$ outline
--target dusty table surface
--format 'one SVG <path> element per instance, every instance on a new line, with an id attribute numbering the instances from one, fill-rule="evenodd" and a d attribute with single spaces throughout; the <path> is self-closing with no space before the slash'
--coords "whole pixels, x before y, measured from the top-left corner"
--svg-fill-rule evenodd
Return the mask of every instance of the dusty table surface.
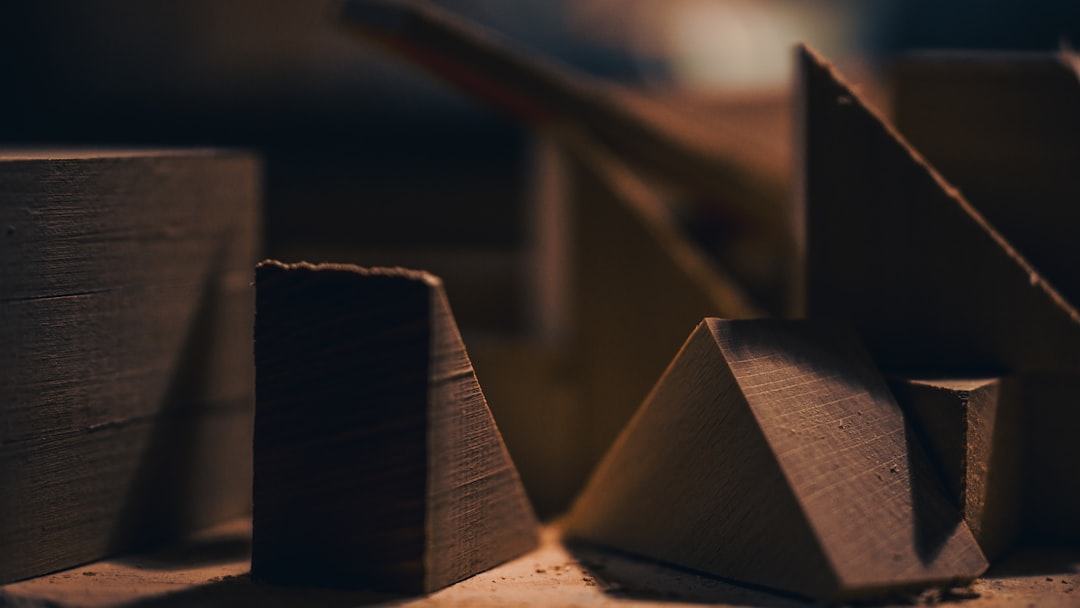
<path id="1" fill-rule="evenodd" d="M 179 545 L 135 555 L 116 558 L 0 587 L 0 606 L 40 607 L 187 606 L 323 606 L 327 607 L 370 606 L 424 607 L 429 606 L 648 606 L 654 608 L 692 604 L 714 606 L 799 607 L 812 605 L 803 601 L 594 548 L 568 548 L 562 545 L 557 524 L 544 529 L 541 546 L 524 556 L 428 596 L 404 598 L 365 592 L 281 587 L 252 583 L 249 577 L 250 521 L 243 518 L 209 530 Z M 891 605 L 932 604 L 937 602 L 970 608 L 1029 606 L 1046 607 L 1080 607 L 1080 550 L 1025 550 L 1002 561 L 969 588 L 942 595 L 927 593 L 920 597 L 900 598 Z"/>

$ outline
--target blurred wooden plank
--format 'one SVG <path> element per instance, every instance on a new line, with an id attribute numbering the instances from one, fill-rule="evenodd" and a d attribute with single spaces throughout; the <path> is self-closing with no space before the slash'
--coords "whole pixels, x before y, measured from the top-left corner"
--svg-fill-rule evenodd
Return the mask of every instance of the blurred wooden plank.
<path id="1" fill-rule="evenodd" d="M 959 192 L 945 181 L 887 122 L 867 106 L 826 61 L 804 48 L 799 54 L 802 89 L 802 155 L 805 311 L 809 316 L 842 318 L 854 322 L 879 364 L 891 370 L 924 371 L 961 374 L 980 369 L 1023 371 L 1068 371 L 1080 368 L 1080 314 Z"/>
<path id="2" fill-rule="evenodd" d="M 736 122 L 711 121 L 704 129 L 701 121 L 656 99 L 596 80 L 517 49 L 508 42 L 433 5 L 405 0 L 352 0 L 343 4 L 342 21 L 352 31 L 403 57 L 470 94 L 530 124 L 557 132 L 570 130 L 601 142 L 636 171 L 687 190 L 709 195 L 717 213 L 725 214 L 727 221 L 769 243 L 778 257 L 785 255 L 791 245 L 786 170 L 776 171 L 778 159 L 769 158 L 775 150 L 764 137 L 750 135 Z"/>
<path id="3" fill-rule="evenodd" d="M 586 435 L 579 471 L 581 482 L 622 430 L 690 331 L 704 317 L 750 318 L 764 315 L 744 293 L 740 285 L 689 240 L 659 196 L 630 169 L 599 143 L 567 136 L 565 149 L 572 220 L 572 304 L 576 365 L 581 376 Z"/>
<path id="4" fill-rule="evenodd" d="M 247 153 L 212 150 L 26 150 L 0 153 L 0 387 L 0 546 L 0 582 L 38 575 L 180 535 L 246 511 L 249 505 L 250 439 L 253 369 L 248 328 L 253 308 L 250 278 L 258 240 L 259 169 L 257 161 Z"/>
<path id="5" fill-rule="evenodd" d="M 426 593 L 459 581 L 532 549 L 536 543 L 537 523 L 480 388 L 438 278 L 427 272 L 330 264 L 284 264 L 267 260 L 256 268 L 257 311 L 255 328 L 256 382 L 254 518 L 252 571 L 257 580 L 279 584 L 372 588 L 408 593 Z"/>
<path id="6" fill-rule="evenodd" d="M 911 417 L 910 421 L 932 455 L 968 525 L 986 556 L 993 560 L 1012 547 L 1020 531 L 1024 486 L 1022 474 L 1024 454 L 1024 414 L 1015 379 L 989 378 L 949 379 L 912 377 L 891 379 L 890 385 L 899 403 Z"/>
<path id="7" fill-rule="evenodd" d="M 844 326 L 808 322 L 706 319 L 698 326 L 593 475 L 568 517 L 568 536 L 731 579 L 820 599 L 873 598 L 893 592 L 974 580 L 988 564 L 907 428 L 900 410 L 854 333 Z"/>

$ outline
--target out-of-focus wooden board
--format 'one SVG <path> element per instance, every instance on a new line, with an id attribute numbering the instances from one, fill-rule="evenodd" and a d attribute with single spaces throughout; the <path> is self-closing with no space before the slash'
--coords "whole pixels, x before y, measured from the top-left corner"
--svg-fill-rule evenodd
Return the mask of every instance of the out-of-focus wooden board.
<path id="1" fill-rule="evenodd" d="M 610 552 L 577 547 L 571 552 L 561 544 L 558 526 L 547 526 L 539 548 L 513 561 L 426 597 L 400 598 L 357 591 L 337 591 L 252 584 L 248 575 L 250 522 L 242 518 L 200 534 L 184 545 L 130 557 L 100 562 L 0 588 L 0 606 L 107 608 L 123 606 L 165 607 L 200 607 L 251 606 L 268 607 L 396 605 L 417 608 L 459 606 L 497 607 L 514 606 L 684 607 L 689 602 L 706 607 L 762 606 L 796 608 L 812 604 Z M 931 596 L 916 599 L 917 604 L 928 604 L 935 599 L 964 601 L 953 604 L 963 608 L 1001 608 L 1032 605 L 1051 608 L 1075 607 L 1080 601 L 1080 552 L 1028 552 L 1008 558 L 968 588 L 943 599 Z"/>

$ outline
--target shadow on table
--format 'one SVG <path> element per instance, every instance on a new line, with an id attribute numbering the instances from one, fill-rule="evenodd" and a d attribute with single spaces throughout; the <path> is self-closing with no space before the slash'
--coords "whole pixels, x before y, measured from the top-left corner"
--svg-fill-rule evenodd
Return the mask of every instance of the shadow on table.
<path id="1" fill-rule="evenodd" d="M 580 565 L 609 596 L 640 600 L 732 605 L 753 607 L 804 608 L 813 604 L 793 596 L 779 594 L 775 592 L 725 581 L 688 570 L 617 552 L 585 543 L 575 542 L 567 544 L 567 549 Z"/>
<path id="2" fill-rule="evenodd" d="M 269 585 L 253 582 L 248 573 L 236 576 L 226 576 L 215 581 L 179 592 L 147 599 L 131 605 L 143 608 L 165 608 L 198 606 L 202 608 L 250 607 L 255 608 L 301 608 L 311 606 L 323 608 L 338 608 L 372 606 L 395 606 L 416 598 L 357 590 L 324 589 L 307 587 L 286 587 Z"/>

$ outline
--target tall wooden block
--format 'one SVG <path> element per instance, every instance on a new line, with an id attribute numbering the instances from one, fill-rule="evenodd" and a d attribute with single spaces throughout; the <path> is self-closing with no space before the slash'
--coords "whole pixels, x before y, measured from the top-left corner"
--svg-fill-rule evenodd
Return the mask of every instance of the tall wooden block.
<path id="1" fill-rule="evenodd" d="M 727 321 L 708 318 L 698 326 L 594 474 L 569 515 L 568 535 L 728 578 L 822 599 L 847 599 L 873 596 L 893 590 L 972 580 L 986 568 L 986 561 L 906 427 L 901 412 L 852 331 L 824 323 L 780 321 Z"/>
<path id="2" fill-rule="evenodd" d="M 998 230 L 856 94 L 826 62 L 804 48 L 800 53 L 802 88 L 802 208 L 806 311 L 809 316 L 843 318 L 855 324 L 878 363 L 892 370 L 932 370 L 954 374 L 976 369 L 1016 371 L 1075 371 L 1080 365 L 1080 314 Z"/>
<path id="3" fill-rule="evenodd" d="M 1021 474 L 1024 453 L 1021 409 L 1015 379 L 988 378 L 958 379 L 896 378 L 889 382 L 898 402 L 912 417 L 913 425 L 936 463 L 974 536 L 987 557 L 993 559 L 1011 546 L 1019 533 L 1023 491 Z"/>
<path id="4" fill-rule="evenodd" d="M 254 306 L 249 271 L 256 258 L 258 215 L 258 162 L 246 153 L 207 150 L 11 151 L 0 154 L 0 506 L 0 583 L 38 575 L 186 533 L 247 511 L 249 505 L 250 451 L 253 368 L 249 329 Z"/>
<path id="5" fill-rule="evenodd" d="M 398 269 L 366 269 L 344 265 L 283 264 L 269 260 L 257 266 L 255 459 L 252 576 L 273 583 L 365 587 L 413 593 L 432 591 L 468 577 L 534 548 L 537 541 L 537 524 L 479 386 L 438 278 L 423 272 Z"/>

